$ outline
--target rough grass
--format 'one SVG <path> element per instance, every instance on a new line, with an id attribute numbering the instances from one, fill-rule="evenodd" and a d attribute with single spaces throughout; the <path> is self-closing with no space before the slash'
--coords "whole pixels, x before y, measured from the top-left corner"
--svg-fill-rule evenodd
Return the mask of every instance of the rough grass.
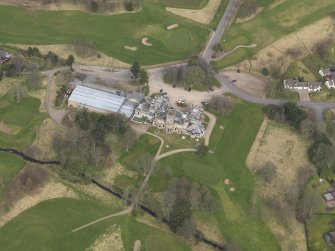
<path id="1" fill-rule="evenodd" d="M 299 1 L 293 0 L 288 0 L 274 8 L 265 7 L 263 11 L 250 21 L 242 23 L 235 23 L 227 29 L 221 41 L 223 46 L 226 51 L 232 50 L 236 45 L 243 44 L 257 44 L 257 48 L 248 48 L 243 50 L 246 52 L 242 53 L 237 51 L 232 54 L 236 54 L 235 59 L 230 61 L 230 64 L 224 62 L 225 58 L 220 61 L 219 66 L 224 67 L 235 64 L 253 56 L 259 51 L 280 38 L 305 26 L 313 23 L 328 15 L 329 11 L 335 8 L 335 3 L 331 0 L 324 0 L 315 2 L 314 0 L 303 0 Z M 268 3 L 262 3 L 267 5 L 271 2 L 269 0 Z"/>
<path id="2" fill-rule="evenodd" d="M 128 63 L 132 63 L 135 60 L 142 64 L 154 64 L 184 59 L 198 52 L 200 52 L 204 45 L 209 33 L 209 29 L 204 29 L 199 25 L 172 14 L 166 12 L 162 3 L 157 0 L 147 0 L 143 2 L 143 8 L 140 12 L 131 14 L 123 14 L 108 16 L 100 16 L 87 14 L 79 11 L 31 11 L 8 6 L 0 6 L 0 28 L 3 32 L 1 37 L 0 42 L 15 44 L 32 44 L 36 45 L 57 44 L 70 44 L 74 39 L 82 38 L 90 40 L 102 52 Z M 153 45 L 152 47 L 143 46 L 140 41 L 144 37 L 148 37 Z M 173 23 L 179 24 L 179 28 L 174 30 L 167 31 L 166 27 Z M 124 45 L 138 47 L 137 51 L 131 51 L 124 49 Z M 11 22 L 7 22 L 10 18 Z"/>
<path id="3" fill-rule="evenodd" d="M 261 211 L 262 216 L 280 242 L 282 250 L 290 250 L 293 242 L 295 246 L 295 250 L 306 250 L 306 242 L 304 229 L 302 224 L 297 221 L 295 217 L 295 208 L 291 206 L 294 202 L 287 203 L 286 197 L 294 197 L 294 193 L 298 196 L 298 191 L 303 188 L 304 184 L 299 184 L 303 178 L 299 174 L 299 170 L 303 170 L 307 173 L 314 169 L 310 163 L 306 154 L 309 142 L 297 134 L 286 126 L 266 120 L 263 123 L 251 150 L 248 156 L 246 164 L 255 174 L 260 169 L 268 162 L 274 163 L 276 170 L 276 175 L 269 183 L 263 183 L 260 179 L 258 190 L 266 202 L 266 198 L 275 197 L 282 207 L 286 209 L 285 214 L 285 222 L 283 222 L 283 218 L 280 213 L 272 211 L 270 208 L 265 208 Z M 289 225 L 285 224 L 290 221 Z"/>

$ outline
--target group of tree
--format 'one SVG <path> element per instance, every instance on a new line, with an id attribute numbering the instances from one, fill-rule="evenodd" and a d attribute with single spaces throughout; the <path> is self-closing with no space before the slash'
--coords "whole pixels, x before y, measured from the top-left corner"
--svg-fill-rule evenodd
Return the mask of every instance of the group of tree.
<path id="1" fill-rule="evenodd" d="M 201 58 L 195 56 L 191 57 L 186 65 L 168 68 L 165 72 L 164 77 L 164 81 L 167 83 L 184 87 L 194 87 L 198 86 L 204 88 L 208 88 L 214 85 L 215 79 L 212 71 L 209 65 Z"/>
<path id="2" fill-rule="evenodd" d="M 28 164 L 8 183 L 7 188 L 4 193 L 1 201 L 0 202 L 0 213 L 1 213 L 10 209 L 16 201 L 25 196 L 33 194 L 40 187 L 49 179 L 50 175 L 47 169 L 39 166 L 35 166 Z M 1 185 L 1 178 L 0 183 Z"/>
<path id="3" fill-rule="evenodd" d="M 53 147 L 58 155 L 59 160 L 60 160 L 63 173 L 70 179 L 76 179 L 80 180 L 82 174 L 86 174 L 92 170 L 92 167 L 95 170 L 100 169 L 106 166 L 107 157 L 110 155 L 111 151 L 110 147 L 106 142 L 106 136 L 111 133 L 115 134 L 122 141 L 127 130 L 129 130 L 129 126 L 125 117 L 119 114 L 110 114 L 106 115 L 88 112 L 85 108 L 77 113 L 74 124 L 75 125 L 68 129 L 66 133 L 61 135 L 55 135 L 53 139 Z"/>
<path id="4" fill-rule="evenodd" d="M 299 129 L 301 122 L 307 118 L 307 113 L 296 105 L 296 103 L 290 102 L 288 102 L 282 106 L 270 105 L 268 105 L 263 108 L 263 112 L 267 115 L 269 119 L 274 120 L 279 122 L 288 123 L 288 124 L 296 129 Z"/>
<path id="5" fill-rule="evenodd" d="M 77 40 L 73 41 L 73 46 L 77 55 L 83 58 L 91 57 L 97 55 L 98 55 L 97 49 L 91 41 L 86 39 L 75 39 Z"/>
<path id="6" fill-rule="evenodd" d="M 86 11 L 98 14 L 104 14 L 110 12 L 112 13 L 122 11 L 122 10 L 131 11 L 136 10 L 140 8 L 140 0 L 114 0 L 110 1 L 100 0 L 43 0 L 43 5 L 54 4 L 60 4 L 64 3 L 68 4 L 69 3 L 73 5 L 76 5 L 86 10 Z"/>
<path id="7" fill-rule="evenodd" d="M 257 0 L 245 0 L 241 6 L 238 13 L 238 18 L 242 18 L 249 17 L 255 14 L 257 11 L 259 7 Z"/>
<path id="8" fill-rule="evenodd" d="M 26 50 L 26 55 L 29 57 L 36 57 L 44 59 L 46 62 L 52 66 L 56 66 L 59 62 L 59 58 L 58 55 L 51 51 L 50 50 L 47 54 L 43 55 L 37 47 L 28 47 L 27 52 Z"/>
<path id="9" fill-rule="evenodd" d="M 215 211 L 217 207 L 217 202 L 210 192 L 207 187 L 202 185 L 197 182 L 192 182 L 184 177 L 182 178 L 173 178 L 170 182 L 168 189 L 164 197 L 162 209 L 163 213 L 163 217 L 167 219 L 170 227 L 173 232 L 177 233 L 190 240 L 194 240 L 196 231 L 196 226 L 195 221 L 192 216 L 192 211 L 195 210 L 201 211 L 209 215 Z"/>
<path id="10" fill-rule="evenodd" d="M 139 63 L 135 61 L 132 65 L 130 69 L 130 73 L 132 74 L 132 78 L 136 80 L 142 85 L 148 84 L 149 80 L 148 73 L 145 69 L 141 68 L 140 64 Z"/>

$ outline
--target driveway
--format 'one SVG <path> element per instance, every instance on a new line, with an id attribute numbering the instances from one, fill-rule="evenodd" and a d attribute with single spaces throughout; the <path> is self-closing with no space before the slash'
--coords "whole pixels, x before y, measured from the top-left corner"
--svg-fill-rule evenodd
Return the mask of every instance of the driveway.
<path id="1" fill-rule="evenodd" d="M 299 91 L 298 92 L 298 93 L 300 101 L 310 101 L 309 92 L 307 91 L 301 90 Z"/>

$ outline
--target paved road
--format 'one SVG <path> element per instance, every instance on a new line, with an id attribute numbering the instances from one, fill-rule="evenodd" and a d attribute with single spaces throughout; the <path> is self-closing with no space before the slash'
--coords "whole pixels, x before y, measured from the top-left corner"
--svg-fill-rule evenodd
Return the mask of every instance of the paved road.
<path id="1" fill-rule="evenodd" d="M 225 77 L 223 73 L 220 73 L 215 76 L 218 81 L 224 86 L 225 86 L 225 91 L 228 92 L 232 93 L 242 99 L 252 103 L 262 104 L 266 105 L 267 104 L 282 105 L 288 102 L 287 100 L 271 99 L 265 98 L 255 97 L 239 88 L 232 83 L 227 77 Z M 309 108 L 315 111 L 316 115 L 316 119 L 319 123 L 323 121 L 323 111 L 330 108 L 335 108 L 335 102 L 323 102 L 303 101 L 299 101 L 296 103 L 300 106 L 304 107 Z"/>
<path id="2" fill-rule="evenodd" d="M 239 0 L 230 0 L 230 1 L 220 22 L 217 28 L 213 34 L 212 35 L 206 46 L 205 50 L 203 52 L 202 56 L 207 63 L 210 63 L 213 53 L 214 53 L 213 48 L 216 44 L 218 44 L 226 28 L 231 20 L 233 14 L 235 10 L 238 5 Z"/>

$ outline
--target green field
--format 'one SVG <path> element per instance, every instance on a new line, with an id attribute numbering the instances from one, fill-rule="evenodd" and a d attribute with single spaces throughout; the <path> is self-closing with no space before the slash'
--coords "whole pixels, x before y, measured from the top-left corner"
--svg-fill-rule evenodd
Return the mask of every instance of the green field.
<path id="1" fill-rule="evenodd" d="M 237 241 L 243 250 L 279 250 L 279 244 L 269 229 L 261 219 L 250 215 L 250 199 L 253 193 L 255 186 L 255 177 L 245 165 L 245 161 L 260 126 L 263 120 L 263 114 L 261 110 L 261 106 L 244 103 L 235 104 L 234 110 L 230 116 L 226 118 L 218 117 L 217 123 L 211 137 L 210 146 L 214 153 L 201 157 L 193 153 L 181 153 L 161 160 L 161 168 L 155 175 L 151 177 L 149 184 L 152 191 L 160 192 L 167 188 L 168 183 L 166 180 L 169 178 L 163 173 L 164 168 L 171 168 L 174 177 L 187 177 L 200 183 L 208 186 L 221 203 L 219 209 L 214 216 L 225 239 Z M 236 189 L 234 193 L 229 192 L 229 188 L 223 184 L 224 178 L 229 178 Z M 224 131 L 218 127 L 223 124 L 225 126 Z"/>
<path id="2" fill-rule="evenodd" d="M 218 67 L 223 68 L 235 64 L 253 56 L 259 51 L 270 44 L 284 36 L 297 30 L 307 25 L 315 22 L 328 15 L 330 11 L 335 9 L 335 3 L 331 0 L 322 0 L 318 1 L 310 0 L 288 0 L 274 8 L 270 9 L 269 6 L 274 0 L 265 1 L 258 1 L 259 4 L 264 7 L 263 11 L 249 21 L 242 23 L 235 23 L 227 29 L 221 41 L 221 43 L 225 51 L 231 50 L 236 46 L 242 44 L 244 45 L 257 44 L 257 48 L 244 48 L 238 50 L 228 57 L 223 59 L 218 62 Z"/>
<path id="3" fill-rule="evenodd" d="M 13 250 L 23 250 L 27 251 L 32 250 L 61 250 L 65 251 L 86 250 L 101 235 L 110 227 L 114 224 L 121 226 L 121 235 L 125 250 L 132 251 L 135 240 L 141 240 L 142 244 L 141 250 L 154 251 L 159 246 L 161 246 L 160 250 L 167 250 L 186 251 L 191 249 L 178 239 L 170 234 L 140 223 L 130 216 L 126 216 L 114 218 L 101 222 L 83 230 L 73 233 L 70 231 L 76 228 L 95 219 L 111 214 L 119 209 L 102 204 L 94 200 L 82 200 L 61 198 L 43 202 L 25 211 L 0 229 L 0 236 L 1 250 L 8 251 Z"/>
<path id="4" fill-rule="evenodd" d="M 29 96 L 24 97 L 19 104 L 11 98 L 9 94 L 0 97 L 0 103 L 1 107 L 0 112 L 0 121 L 4 122 L 7 126 L 14 129 L 18 131 L 16 134 L 7 134 L 0 131 L 0 147 L 15 147 L 22 150 L 27 146 L 32 143 L 36 136 L 36 127 L 46 118 L 46 114 L 40 113 L 39 110 L 40 104 L 40 100 L 36 98 Z"/>
<path id="5" fill-rule="evenodd" d="M 184 59 L 201 51 L 205 44 L 209 34 L 209 30 L 200 25 L 187 20 L 167 12 L 164 8 L 164 4 L 157 0 L 145 0 L 143 3 L 143 9 L 138 13 L 114 15 L 110 16 L 92 15 L 78 11 L 31 11 L 20 8 L 5 6 L 0 6 L 0 30 L 3 32 L 0 38 L 0 42 L 16 44 L 34 44 L 38 45 L 51 44 L 68 44 L 77 39 L 88 39 L 101 51 L 109 55 L 126 62 L 131 63 L 135 60 L 142 64 L 154 64 Z M 150 47 L 142 45 L 141 40 L 146 36 L 153 45 Z M 175 23 L 179 24 L 179 28 L 168 31 L 165 27 Z M 125 45 L 138 47 L 137 51 L 129 51 L 124 48 Z"/>

